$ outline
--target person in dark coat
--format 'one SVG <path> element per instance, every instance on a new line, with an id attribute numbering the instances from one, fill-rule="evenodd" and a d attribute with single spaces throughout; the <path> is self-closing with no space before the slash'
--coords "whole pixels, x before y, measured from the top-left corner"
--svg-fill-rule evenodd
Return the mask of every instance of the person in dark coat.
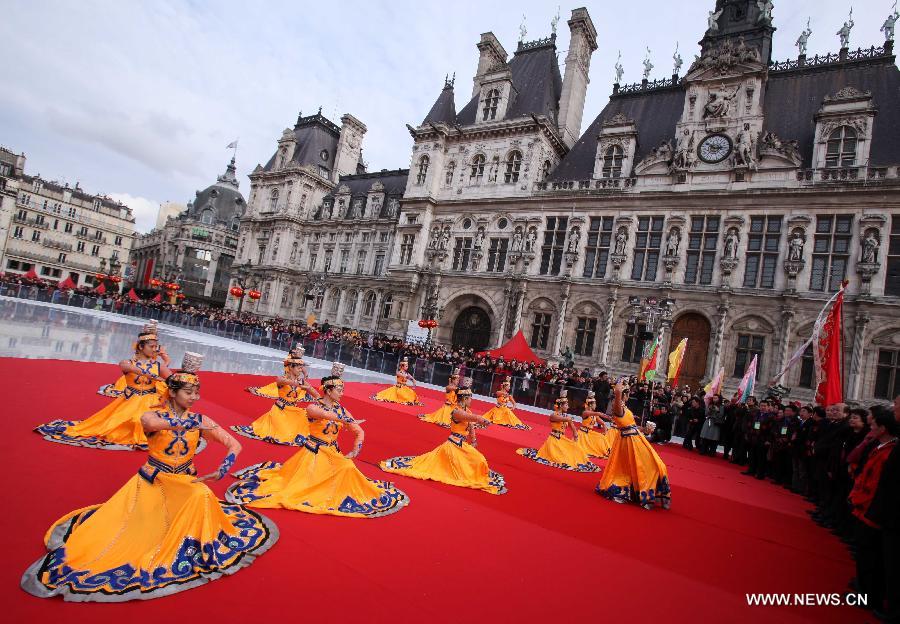
<path id="1" fill-rule="evenodd" d="M 693 450 L 695 442 L 699 447 L 699 435 L 706 415 L 701 398 L 695 396 L 691 398 L 688 405 L 682 409 L 687 425 L 687 431 L 683 443 L 684 449 Z"/>
<path id="2" fill-rule="evenodd" d="M 706 416 L 700 431 L 700 454 L 706 455 L 715 456 L 721 435 L 721 428 L 724 421 L 724 408 L 721 395 L 715 394 L 711 399 L 709 404 L 706 409 Z"/>

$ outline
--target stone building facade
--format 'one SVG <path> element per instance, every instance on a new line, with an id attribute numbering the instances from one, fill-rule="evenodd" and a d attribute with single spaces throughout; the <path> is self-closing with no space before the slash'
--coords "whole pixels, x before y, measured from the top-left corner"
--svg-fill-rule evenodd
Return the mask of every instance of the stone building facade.
<path id="1" fill-rule="evenodd" d="M 77 285 L 92 284 L 91 277 L 98 272 L 108 272 L 115 262 L 126 268 L 135 235 L 135 220 L 130 208 L 105 196 L 86 193 L 77 183 L 73 189 L 69 185 L 43 179 L 40 175 L 25 174 L 25 158 L 0 147 L 0 192 L 3 196 L 0 208 L 0 270 L 14 274 L 24 274 L 33 268 L 39 277 L 52 281 L 60 281 L 70 277 Z"/>
<path id="2" fill-rule="evenodd" d="M 240 220 L 246 209 L 246 203 L 239 189 L 234 158 L 232 158 L 225 171 L 214 184 L 201 191 L 197 191 L 194 200 L 188 203 L 186 209 L 174 217 L 167 217 L 165 224 L 138 238 L 133 251 L 133 262 L 136 268 L 136 286 L 148 289 L 151 278 L 176 279 L 182 287 L 181 291 L 189 301 L 208 304 L 221 305 L 225 303 L 229 286 L 231 267 L 237 251 Z"/>

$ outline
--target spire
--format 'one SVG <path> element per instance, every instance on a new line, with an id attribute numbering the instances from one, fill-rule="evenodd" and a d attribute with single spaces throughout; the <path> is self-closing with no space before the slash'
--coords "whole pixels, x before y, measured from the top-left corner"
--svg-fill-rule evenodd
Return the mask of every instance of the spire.
<path id="1" fill-rule="evenodd" d="M 436 101 L 421 124 L 434 123 L 454 124 L 456 121 L 456 114 L 454 94 L 455 72 L 452 79 L 445 77 L 445 81 L 444 86 Z"/>
<path id="2" fill-rule="evenodd" d="M 232 157 L 226 169 L 225 173 L 217 177 L 217 183 L 226 184 L 233 186 L 237 190 L 239 187 L 239 183 L 236 176 L 236 162 L 235 157 Z"/>

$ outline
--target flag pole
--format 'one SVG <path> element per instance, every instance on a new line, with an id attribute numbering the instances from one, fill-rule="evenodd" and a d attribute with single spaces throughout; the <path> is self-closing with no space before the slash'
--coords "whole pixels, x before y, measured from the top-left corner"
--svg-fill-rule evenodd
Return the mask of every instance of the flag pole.
<path id="1" fill-rule="evenodd" d="M 841 396 L 843 401 L 846 402 L 845 383 L 845 356 L 846 352 L 844 338 L 844 307 L 842 304 L 840 312 L 840 332 L 839 336 L 841 348 L 841 369 L 840 373 L 841 379 Z M 845 279 L 842 282 L 840 291 L 844 291 L 850 280 Z"/>

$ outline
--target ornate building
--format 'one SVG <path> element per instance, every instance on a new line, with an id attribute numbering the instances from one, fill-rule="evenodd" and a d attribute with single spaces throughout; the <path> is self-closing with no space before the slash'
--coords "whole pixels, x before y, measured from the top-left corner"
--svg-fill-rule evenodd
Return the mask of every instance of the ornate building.
<path id="1" fill-rule="evenodd" d="M 152 277 L 178 280 L 186 297 L 192 301 L 222 305 L 226 299 L 231 270 L 238 244 L 239 223 L 246 206 L 236 177 L 235 160 L 233 157 L 224 174 L 218 176 L 216 183 L 197 193 L 194 200 L 188 203 L 186 210 L 165 220 L 165 224 L 140 237 L 135 243 L 132 255 L 139 287 L 147 288 Z"/>
<path id="2" fill-rule="evenodd" d="M 402 333 L 408 321 L 430 315 L 440 319 L 437 340 L 478 347 L 499 345 L 521 328 L 538 353 L 551 359 L 570 346 L 577 365 L 633 374 L 648 334 L 639 320 L 632 322 L 634 298 L 668 300 L 659 331 L 666 354 L 684 336 L 690 340 L 681 380 L 694 386 L 725 368 L 727 391 L 734 388 L 754 355 L 759 355 L 759 379 L 768 381 L 810 334 L 816 315 L 844 278 L 850 280 L 844 310 L 846 396 L 856 399 L 891 398 L 900 390 L 900 114 L 895 104 L 900 81 L 893 54 L 892 27 L 883 46 L 850 50 L 845 26 L 839 53 L 806 57 L 804 37 L 798 59 L 772 62 L 772 5 L 751 0 L 717 0 L 704 27 L 698 58 L 683 76 L 677 54 L 673 76 L 653 81 L 647 59 L 642 83 L 615 86 L 608 104 L 578 138 L 596 32 L 585 9 L 573 10 L 568 25 L 572 36 L 561 77 L 556 60 L 556 37 L 520 43 L 511 58 L 491 33 L 482 34 L 472 94 L 457 113 L 453 81 L 447 83 L 420 126 L 409 129 L 414 140 L 410 172 L 397 218 L 380 235 L 392 242 L 386 274 L 373 282 L 349 276 L 345 289 L 392 303 L 378 329 Z M 800 398 L 812 396 L 812 353 L 782 381 Z M 346 214 L 323 209 L 333 200 L 323 192 L 313 208 L 327 221 Z M 300 253 L 307 253 L 305 224 L 293 221 Z M 296 314 L 282 293 L 283 310 L 268 308 L 267 313 Z M 342 236 L 343 224 L 333 222 L 335 240 Z M 281 281 L 304 274 L 287 270 Z M 265 241 L 283 231 L 273 226 Z M 348 316 L 329 319 L 350 325 Z M 254 243 L 254 252 L 271 248 Z"/>

